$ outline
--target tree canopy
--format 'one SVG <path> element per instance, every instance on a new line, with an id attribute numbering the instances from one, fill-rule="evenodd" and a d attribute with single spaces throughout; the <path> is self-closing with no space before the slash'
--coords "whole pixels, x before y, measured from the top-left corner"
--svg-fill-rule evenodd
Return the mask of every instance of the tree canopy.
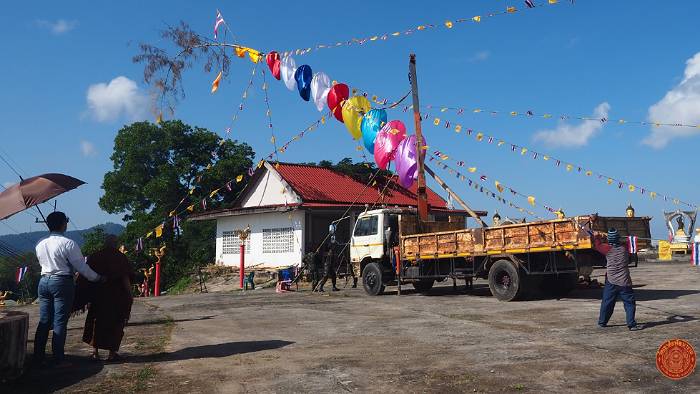
<path id="1" fill-rule="evenodd" d="M 175 120 L 159 123 L 139 122 L 123 127 L 116 135 L 112 156 L 113 170 L 105 174 L 103 184 L 104 194 L 99 201 L 99 206 L 108 213 L 122 214 L 127 226 L 121 237 L 131 251 L 138 239 L 160 224 L 165 223 L 163 237 L 156 239 L 144 239 L 145 253 L 129 256 L 145 265 L 150 265 L 149 248 L 167 245 L 164 281 L 171 284 L 181 275 L 192 270 L 195 265 L 211 263 L 214 259 L 215 223 L 182 222 L 180 236 L 173 229 L 171 212 L 177 209 L 178 213 L 191 204 L 197 204 L 213 190 L 221 187 L 233 179 L 231 192 L 221 193 L 208 200 L 208 209 L 214 209 L 231 203 L 244 185 L 235 182 L 236 175 L 245 173 L 252 166 L 254 153 L 251 147 L 244 143 L 223 139 L 215 133 L 203 128 L 190 126 L 180 121 Z"/>

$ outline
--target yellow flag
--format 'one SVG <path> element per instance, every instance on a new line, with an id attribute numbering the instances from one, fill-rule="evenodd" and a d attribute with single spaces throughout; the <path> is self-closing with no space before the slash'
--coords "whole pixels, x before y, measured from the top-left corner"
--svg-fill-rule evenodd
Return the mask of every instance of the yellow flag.
<path id="1" fill-rule="evenodd" d="M 194 204 L 191 205 L 186 208 L 187 211 L 193 212 L 194 208 Z"/>
<path id="2" fill-rule="evenodd" d="M 630 184 L 628 187 L 628 188 L 630 192 L 634 192 L 636 188 L 634 185 Z"/>
<path id="3" fill-rule="evenodd" d="M 211 167 L 211 163 L 209 163 L 206 167 L 207 170 L 211 169 L 212 165 Z"/>
<path id="4" fill-rule="evenodd" d="M 259 168 L 261 168 L 264 164 L 264 160 L 260 160 L 257 166 Z"/>
<path id="5" fill-rule="evenodd" d="M 559 1 L 557 0 L 548 0 L 548 3 L 551 4 L 555 4 Z"/>
<path id="6" fill-rule="evenodd" d="M 449 21 L 447 21 L 446 20 L 445 25 L 448 29 L 451 29 L 453 26 L 453 22 Z"/>
<path id="7" fill-rule="evenodd" d="M 471 19 L 475 22 L 477 22 L 477 23 L 481 21 L 481 16 L 475 16 Z"/>
<path id="8" fill-rule="evenodd" d="M 270 140 L 272 144 L 275 144 L 276 140 L 274 136 L 272 136 Z"/>
<path id="9" fill-rule="evenodd" d="M 218 189 L 216 189 L 212 191 L 209 195 L 210 198 L 212 198 L 219 192 L 220 188 Z"/>
<path id="10" fill-rule="evenodd" d="M 586 171 L 585 173 L 587 176 L 591 176 L 592 175 L 592 171 L 588 170 L 590 171 Z"/>
<path id="11" fill-rule="evenodd" d="M 607 180 L 607 184 L 610 185 L 613 183 L 613 179 L 609 178 Z"/>
<path id="12" fill-rule="evenodd" d="M 655 199 L 657 194 L 656 192 L 651 192 L 649 193 L 650 197 L 650 198 Z"/>
<path id="13" fill-rule="evenodd" d="M 468 172 L 473 173 L 474 173 L 478 170 L 477 169 L 476 167 L 469 167 L 468 170 Z"/>
<path id="14" fill-rule="evenodd" d="M 476 139 L 478 141 L 482 141 L 484 136 L 483 133 L 479 132 L 478 134 L 477 132 Z"/>
<path id="15" fill-rule="evenodd" d="M 250 49 L 249 48 L 243 47 L 236 47 L 234 48 L 236 56 L 240 57 L 244 57 L 246 52 Z"/>
<path id="16" fill-rule="evenodd" d="M 501 182 L 495 181 L 495 186 L 498 191 L 502 193 L 504 191 L 504 187 L 499 183 Z"/>
<path id="17" fill-rule="evenodd" d="M 547 155 L 544 155 L 543 158 L 543 160 L 547 161 L 551 158 Z"/>
<path id="18" fill-rule="evenodd" d="M 222 71 L 220 71 L 215 79 L 212 84 L 211 91 L 212 94 L 216 92 L 219 88 L 219 86 L 222 76 Z"/>
<path id="19" fill-rule="evenodd" d="M 249 57 L 250 59 L 253 63 L 257 63 L 260 61 L 261 57 L 261 55 L 259 51 L 253 49 L 249 49 L 248 52 Z"/>
<path id="20" fill-rule="evenodd" d="M 521 150 L 521 155 L 525 155 L 525 154 L 528 150 L 528 149 L 523 147 Z"/>
<path id="21" fill-rule="evenodd" d="M 156 124 L 159 124 L 163 122 L 163 119 L 162 112 L 161 112 L 157 115 L 156 120 Z"/>
<path id="22" fill-rule="evenodd" d="M 463 127 L 459 124 L 455 126 L 455 132 L 457 133 L 461 132 L 462 128 Z"/>
<path id="23" fill-rule="evenodd" d="M 513 116 L 517 116 L 518 114 L 517 112 L 513 111 L 509 113 L 511 114 L 509 115 Z"/>
<path id="24" fill-rule="evenodd" d="M 545 114 L 544 113 L 543 118 L 547 119 L 552 117 L 552 115 L 550 114 Z"/>
<path id="25" fill-rule="evenodd" d="M 176 211 L 174 210 L 169 213 L 169 217 L 171 217 L 175 215 Z"/>
<path id="26" fill-rule="evenodd" d="M 517 11 L 516 7 L 512 6 L 508 6 L 510 7 L 507 7 L 506 11 L 509 13 L 513 13 Z"/>
<path id="27" fill-rule="evenodd" d="M 436 126 L 440 124 L 440 120 L 439 118 L 435 118 L 433 124 L 434 122 L 435 127 Z"/>
<path id="28" fill-rule="evenodd" d="M 571 171 L 573 167 L 571 164 L 567 164 L 566 166 L 566 170 L 569 171 Z"/>
<path id="29" fill-rule="evenodd" d="M 280 165 L 280 163 L 278 162 L 274 164 L 274 168 L 277 169 L 279 169 Z"/>
<path id="30" fill-rule="evenodd" d="M 240 183 L 243 179 L 243 175 L 238 175 L 236 178 L 236 183 Z"/>
<path id="31" fill-rule="evenodd" d="M 194 193 L 195 189 L 194 187 L 189 190 L 189 194 L 192 195 Z"/>
<path id="32" fill-rule="evenodd" d="M 497 144 L 498 147 L 499 145 L 499 147 L 505 144 L 505 141 L 499 140 Z"/>
<path id="33" fill-rule="evenodd" d="M 358 151 L 362 151 L 363 149 L 364 148 L 360 145 L 359 145 L 354 148 Z"/>
<path id="34" fill-rule="evenodd" d="M 156 238 L 158 238 L 162 236 L 163 230 L 163 226 L 162 224 L 155 228 L 155 234 Z"/>
<path id="35" fill-rule="evenodd" d="M 531 206 L 535 206 L 535 197 L 533 196 L 528 196 L 527 198 L 528 202 Z"/>
<path id="36" fill-rule="evenodd" d="M 150 233 L 149 231 L 146 235 L 146 238 L 150 238 L 153 234 L 152 230 Z"/>

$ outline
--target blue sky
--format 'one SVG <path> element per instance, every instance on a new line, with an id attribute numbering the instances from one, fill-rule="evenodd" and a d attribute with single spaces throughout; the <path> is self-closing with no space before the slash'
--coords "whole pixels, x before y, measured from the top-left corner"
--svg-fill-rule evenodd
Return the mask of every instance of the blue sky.
<path id="1" fill-rule="evenodd" d="M 408 54 L 417 53 L 421 103 L 466 108 L 464 115 L 441 114 L 441 118 L 484 132 L 628 181 L 636 185 L 698 203 L 700 184 L 693 179 L 700 129 L 687 129 L 682 137 L 670 129 L 608 123 L 581 126 L 579 122 L 474 114 L 468 109 L 483 108 L 591 116 L 595 111 L 612 119 L 647 120 L 651 113 L 669 122 L 700 123 L 700 58 L 687 64 L 698 52 L 700 2 L 692 1 L 576 1 L 574 6 L 564 0 L 559 5 L 467 23 L 359 46 L 333 48 L 295 57 L 298 65 L 307 64 L 335 79 L 384 97 L 398 98 L 408 90 L 407 74 Z M 363 37 L 499 11 L 510 5 L 525 9 L 522 1 L 481 0 L 409 3 L 404 1 L 355 1 L 351 6 L 323 1 L 271 2 L 210 1 L 16 2 L 6 5 L 0 15 L 0 39 L 5 55 L 0 63 L 0 94 L 2 149 L 25 175 L 64 171 L 89 183 L 59 199 L 59 205 L 80 229 L 119 218 L 102 212 L 97 205 L 103 174 L 112 168 L 109 158 L 117 130 L 135 119 L 154 119 L 148 112 L 148 87 L 142 82 L 142 67 L 131 62 L 140 41 L 157 42 L 159 29 L 184 19 L 201 34 L 210 35 L 218 7 L 240 43 L 265 51 L 290 49 Z M 654 216 L 654 235 L 663 236 L 662 211 L 675 205 L 617 188 L 595 178 L 571 173 L 541 160 L 534 160 L 428 123 L 422 127 L 430 146 L 473 165 L 489 176 L 488 187 L 495 179 L 550 206 L 563 208 L 567 214 L 599 213 L 620 216 L 630 201 L 641 215 Z M 214 74 L 205 74 L 199 64 L 184 76 L 187 96 L 177 108 L 176 117 L 223 134 L 238 104 L 253 63 L 238 59 L 216 95 L 208 93 Z M 344 126 L 333 119 L 280 155 L 285 162 L 361 157 Z M 320 116 L 315 107 L 284 87 L 282 82 L 271 80 L 269 94 L 277 140 L 284 141 Z M 257 78 L 231 136 L 249 143 L 261 157 L 271 151 L 260 82 Z M 461 182 L 445 173 L 443 177 L 473 206 L 517 218 L 521 214 L 469 189 Z M 29 215 L 18 215 L 5 222 L 18 231 L 41 230 Z M 9 168 L 0 162 L 0 183 L 17 181 Z M 413 130 L 408 114 L 392 110 L 388 119 L 401 119 Z M 512 201 L 524 207 L 528 202 L 515 196 Z M 12 232 L 8 226 L 0 226 L 0 233 Z"/>

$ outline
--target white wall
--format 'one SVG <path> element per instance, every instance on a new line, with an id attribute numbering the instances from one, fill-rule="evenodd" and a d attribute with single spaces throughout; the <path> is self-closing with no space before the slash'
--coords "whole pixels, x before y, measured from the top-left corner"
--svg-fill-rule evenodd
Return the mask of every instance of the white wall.
<path id="1" fill-rule="evenodd" d="M 300 199 L 269 163 L 266 163 L 266 170 L 253 187 L 253 191 L 241 202 L 241 206 L 245 208 L 252 207 L 301 203 Z"/>
<path id="2" fill-rule="evenodd" d="M 298 210 L 289 212 L 271 213 L 263 213 L 226 217 L 217 219 L 216 258 L 216 264 L 239 266 L 240 254 L 223 254 L 223 245 L 222 232 L 240 230 L 249 225 L 251 230 L 250 237 L 250 253 L 245 253 L 246 266 L 258 264 L 262 267 L 272 267 L 287 266 L 301 263 L 303 255 L 305 216 L 304 211 Z M 294 231 L 294 245 L 293 252 L 272 254 L 263 252 L 263 229 L 282 228 L 292 227 Z"/>

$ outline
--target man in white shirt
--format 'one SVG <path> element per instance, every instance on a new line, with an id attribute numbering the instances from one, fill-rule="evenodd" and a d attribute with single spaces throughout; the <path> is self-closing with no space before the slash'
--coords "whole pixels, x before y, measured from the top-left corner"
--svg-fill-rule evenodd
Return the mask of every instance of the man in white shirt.
<path id="1" fill-rule="evenodd" d="M 76 271 L 93 283 L 106 280 L 95 272 L 87 265 L 79 247 L 74 241 L 64 236 L 69 220 L 63 212 L 53 212 L 45 219 L 50 232 L 48 236 L 39 241 L 35 249 L 38 260 L 41 266 L 41 277 L 38 287 L 40 310 L 40 317 L 35 336 L 34 347 L 34 358 L 36 363 L 43 363 L 45 356 L 45 350 L 49 329 L 53 329 L 52 347 L 54 362 L 58 365 L 63 362 L 67 322 L 72 310 L 75 289 L 74 276 Z"/>

